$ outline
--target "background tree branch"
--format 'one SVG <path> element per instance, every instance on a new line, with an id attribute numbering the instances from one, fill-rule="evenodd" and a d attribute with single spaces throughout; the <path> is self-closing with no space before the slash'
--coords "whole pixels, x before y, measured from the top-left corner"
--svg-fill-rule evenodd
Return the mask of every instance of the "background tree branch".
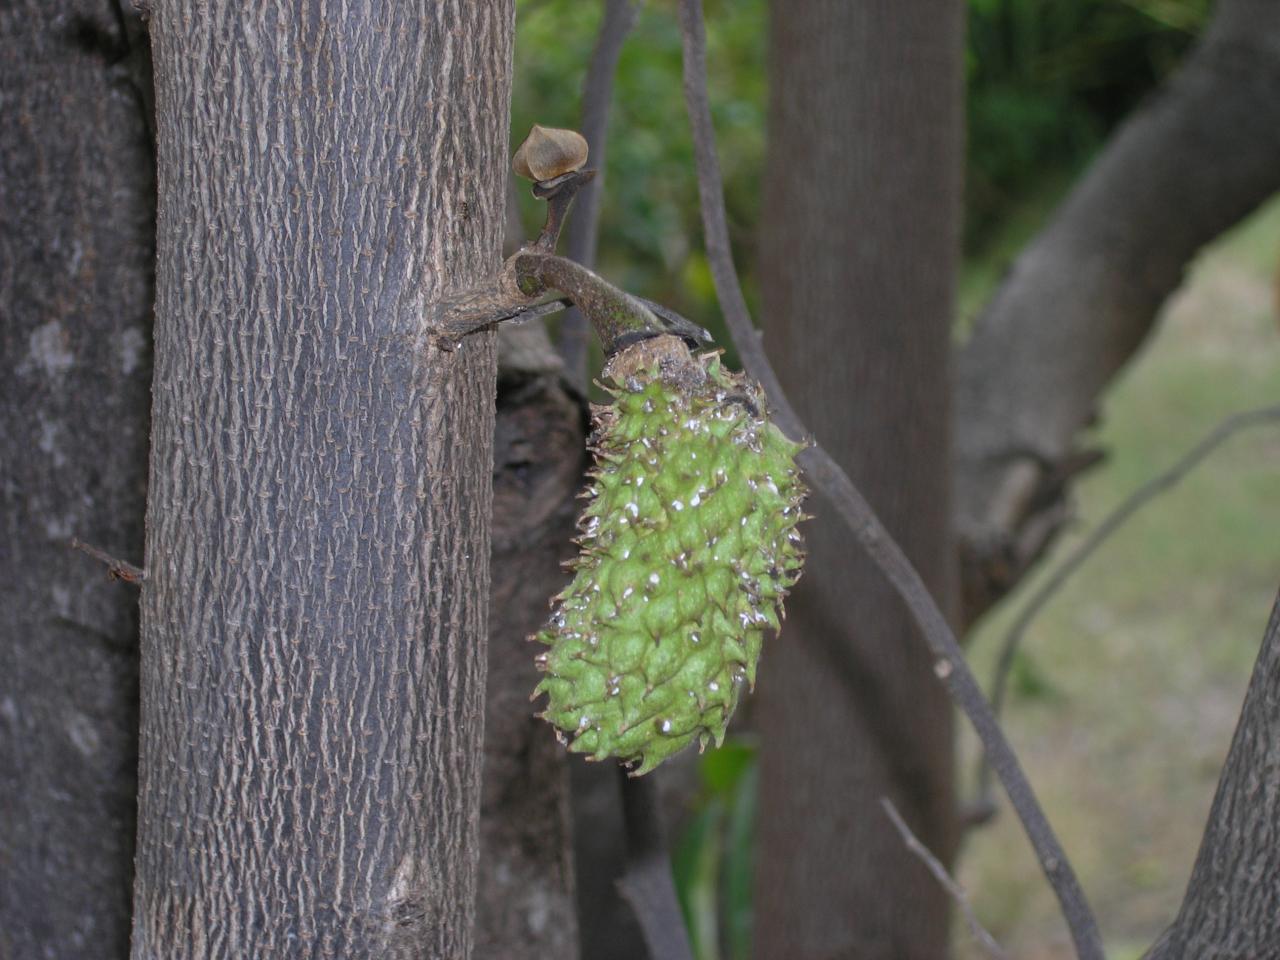
<path id="1" fill-rule="evenodd" d="M 1095 419 L 1100 396 L 1148 334 L 1165 299 L 1178 286 L 1194 253 L 1280 188 L 1280 4 L 1266 0 L 1221 0 L 1210 27 L 1178 73 L 1124 124 L 1069 195 L 1047 227 L 1023 250 L 958 357 L 955 390 L 955 525 L 962 557 L 963 622 L 970 623 L 1015 585 L 1052 540 L 1070 513 L 1065 502 L 1072 476 L 1096 458 L 1076 452 L 1078 432 Z"/>

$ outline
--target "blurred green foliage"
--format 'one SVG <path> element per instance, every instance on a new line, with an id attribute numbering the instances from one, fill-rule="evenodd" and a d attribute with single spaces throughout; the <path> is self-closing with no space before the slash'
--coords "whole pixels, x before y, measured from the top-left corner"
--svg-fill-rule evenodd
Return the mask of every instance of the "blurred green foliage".
<path id="1" fill-rule="evenodd" d="M 1119 121 L 1174 67 L 1207 19 L 1210 0 L 970 0 L 967 42 L 968 125 L 966 249 L 975 260 L 1004 245 L 1003 226 L 1018 219 L 1029 204 L 1038 214 L 1048 208 Z M 598 268 L 622 287 L 668 304 L 720 334 L 722 327 L 701 242 L 700 213 L 681 87 L 681 53 L 675 0 L 647 1 L 620 59 L 612 105 Z M 731 234 L 750 305 L 759 315 L 754 265 L 766 142 L 767 70 L 767 8 L 764 0 L 706 0 L 709 88 L 723 169 Z M 533 123 L 578 127 L 582 87 L 604 4 L 579 0 L 517 0 L 517 43 L 511 141 L 518 142 Z M 539 206 L 521 187 L 526 230 L 535 229 Z"/>
<path id="2" fill-rule="evenodd" d="M 696 808 L 673 851 L 673 873 L 695 957 L 699 960 L 750 960 L 755 818 L 758 770 L 755 746 L 744 737 L 730 737 L 720 748 L 704 754 L 699 761 L 701 788 Z"/>
<path id="3" fill-rule="evenodd" d="M 1208 19 L 1210 0 L 970 0 L 966 60 L 968 99 L 966 237 L 971 250 L 989 236 L 994 225 L 1010 215 L 1045 178 L 1076 173 L 1114 127 L 1172 70 Z"/>

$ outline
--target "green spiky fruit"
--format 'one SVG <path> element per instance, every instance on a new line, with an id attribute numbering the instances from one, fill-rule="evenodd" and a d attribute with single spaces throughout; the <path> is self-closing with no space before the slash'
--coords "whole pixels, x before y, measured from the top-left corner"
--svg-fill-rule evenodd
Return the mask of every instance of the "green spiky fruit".
<path id="1" fill-rule="evenodd" d="M 637 343 L 618 354 L 604 372 L 614 403 L 594 409 L 596 463 L 583 516 L 575 579 L 556 599 L 548 626 L 533 638 L 549 646 L 536 660 L 545 675 L 534 693 L 549 697 L 543 716 L 575 750 L 597 760 L 613 756 L 633 765 L 638 776 L 691 743 L 720 745 L 743 683 L 753 686 L 765 628 L 779 629 L 783 598 L 798 577 L 803 557 L 797 528 L 804 491 L 794 459 L 800 449 L 763 416 L 764 398 L 760 386 L 723 368 L 714 353 L 694 358 L 679 338 L 664 336 Z"/>

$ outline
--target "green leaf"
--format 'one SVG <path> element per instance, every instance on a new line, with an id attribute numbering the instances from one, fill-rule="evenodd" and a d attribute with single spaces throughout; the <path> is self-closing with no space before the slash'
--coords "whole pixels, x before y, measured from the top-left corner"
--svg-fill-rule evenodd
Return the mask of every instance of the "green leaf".
<path id="1" fill-rule="evenodd" d="M 714 798 L 690 822 L 674 852 L 672 865 L 677 892 L 695 960 L 720 960 L 719 937 L 718 892 L 722 855 L 722 836 L 725 813 L 723 802 Z"/>
<path id="2" fill-rule="evenodd" d="M 756 746 L 742 738 L 735 737 L 728 740 L 717 750 L 709 752 L 703 756 L 700 767 L 702 781 L 710 795 L 717 798 L 730 798 L 743 776 L 755 768 Z"/>
<path id="3" fill-rule="evenodd" d="M 758 787 L 758 767 L 753 754 L 751 761 L 738 779 L 727 816 L 725 827 L 723 875 L 723 912 L 724 940 L 730 960 L 751 960 L 753 913 L 753 896 L 755 833 Z"/>

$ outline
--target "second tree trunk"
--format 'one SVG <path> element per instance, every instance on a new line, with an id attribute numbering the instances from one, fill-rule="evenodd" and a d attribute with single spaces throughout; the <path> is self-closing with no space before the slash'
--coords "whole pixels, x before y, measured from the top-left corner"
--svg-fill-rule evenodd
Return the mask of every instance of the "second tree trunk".
<path id="1" fill-rule="evenodd" d="M 947 609 L 954 580 L 948 534 L 948 352 L 957 256 L 961 158 L 963 5 L 956 0 L 933 0 L 925 4 L 807 0 L 772 7 L 770 137 L 761 255 L 767 348 L 796 407 L 820 443 L 847 469 Z M 818 518 L 806 526 L 809 560 L 780 637 L 766 646 L 755 722 L 762 735 L 755 943 L 756 957 L 921 960 L 945 955 L 949 911 L 943 891 L 903 845 L 878 802 L 888 795 L 923 841 L 946 862 L 955 843 L 951 707 L 900 600 L 837 522 L 829 505 L 815 495 L 806 509 Z"/>

